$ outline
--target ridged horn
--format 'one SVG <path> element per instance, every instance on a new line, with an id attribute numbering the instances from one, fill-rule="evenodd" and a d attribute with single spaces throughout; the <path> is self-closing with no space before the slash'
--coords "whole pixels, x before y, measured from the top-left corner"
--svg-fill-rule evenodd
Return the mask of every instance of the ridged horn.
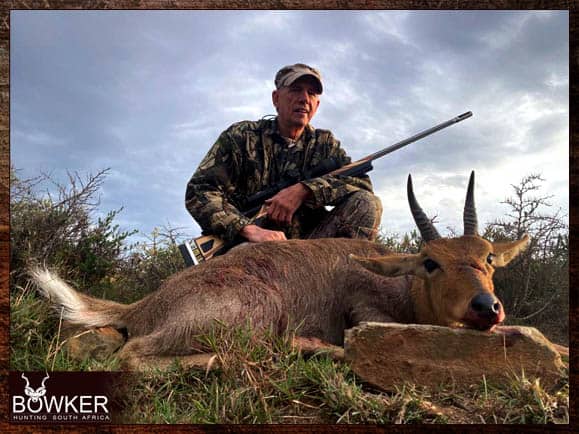
<path id="1" fill-rule="evenodd" d="M 424 241 L 426 242 L 441 238 L 441 237 L 432 223 L 423 211 L 417 201 L 413 192 L 412 181 L 411 175 L 409 175 L 407 185 L 407 192 L 408 200 L 412 214 L 412 215 Z"/>
<path id="2" fill-rule="evenodd" d="M 474 199 L 474 171 L 472 171 L 470 176 L 465 203 L 463 218 L 464 226 L 464 235 L 472 235 L 470 236 L 478 235 L 478 226 L 477 217 Z"/>

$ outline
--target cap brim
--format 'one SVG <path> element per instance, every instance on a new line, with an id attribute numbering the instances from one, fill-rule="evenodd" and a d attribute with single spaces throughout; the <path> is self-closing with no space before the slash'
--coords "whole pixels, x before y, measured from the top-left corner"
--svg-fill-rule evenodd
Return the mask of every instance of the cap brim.
<path id="1" fill-rule="evenodd" d="M 292 84 L 297 80 L 302 77 L 309 76 L 315 79 L 316 82 L 318 86 L 318 93 L 322 95 L 323 89 L 323 87 L 321 82 L 319 78 L 315 75 L 310 73 L 300 72 L 295 72 L 294 74 L 285 80 L 286 84 L 284 85 L 288 86 Z"/>

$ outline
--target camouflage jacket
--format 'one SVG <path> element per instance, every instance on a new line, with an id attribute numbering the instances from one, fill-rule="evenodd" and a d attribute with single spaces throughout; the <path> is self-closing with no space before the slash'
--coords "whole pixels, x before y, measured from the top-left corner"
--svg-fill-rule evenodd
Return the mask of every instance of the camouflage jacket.
<path id="1" fill-rule="evenodd" d="M 339 167 L 352 162 L 330 131 L 312 128 L 309 124 L 299 139 L 293 143 L 279 135 L 276 119 L 263 119 L 258 121 L 243 121 L 232 125 L 220 135 L 189 181 L 187 187 L 185 200 L 187 209 L 200 225 L 205 233 L 212 233 L 221 237 L 226 241 L 233 240 L 243 226 L 251 223 L 250 219 L 244 216 L 241 211 L 245 208 L 245 199 L 255 193 L 284 180 L 293 180 L 297 182 L 325 159 L 334 158 L 338 161 Z M 306 219 L 308 212 L 326 205 L 333 205 L 352 192 L 362 189 L 372 191 L 371 181 L 367 175 L 356 177 L 333 176 L 326 175 L 301 182 L 312 191 L 313 195 L 299 210 Z"/>

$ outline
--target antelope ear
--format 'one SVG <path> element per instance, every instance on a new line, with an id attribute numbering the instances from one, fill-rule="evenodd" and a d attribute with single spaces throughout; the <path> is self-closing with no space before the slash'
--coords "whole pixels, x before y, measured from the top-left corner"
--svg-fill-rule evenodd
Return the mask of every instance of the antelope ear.
<path id="1" fill-rule="evenodd" d="M 420 260 L 421 258 L 419 254 L 414 254 L 396 255 L 376 257 L 366 258 L 350 254 L 349 257 L 350 258 L 370 271 L 386 276 L 391 277 L 406 275 L 417 275 L 420 268 Z"/>
<path id="2" fill-rule="evenodd" d="M 506 265 L 519 254 L 526 249 L 528 245 L 530 240 L 529 236 L 526 233 L 521 239 L 516 241 L 510 242 L 499 242 L 493 243 L 493 247 L 495 258 L 493 265 L 498 267 L 502 267 Z"/>

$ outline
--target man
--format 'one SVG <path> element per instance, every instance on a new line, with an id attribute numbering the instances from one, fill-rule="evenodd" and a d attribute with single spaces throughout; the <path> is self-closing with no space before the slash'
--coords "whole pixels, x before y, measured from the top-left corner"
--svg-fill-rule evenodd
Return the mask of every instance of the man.
<path id="1" fill-rule="evenodd" d="M 250 242 L 304 238 L 343 237 L 375 239 L 382 211 L 380 200 L 372 193 L 372 186 L 368 176 L 348 177 L 326 175 L 308 179 L 310 174 L 325 160 L 335 158 L 339 167 L 352 162 L 330 131 L 313 128 L 310 123 L 319 106 L 323 87 L 319 71 L 303 63 L 283 67 L 275 76 L 275 89 L 271 94 L 278 117 L 256 121 L 243 121 L 232 125 L 220 135 L 188 183 L 186 193 L 186 207 L 203 229 L 204 234 L 215 234 L 227 242 L 239 237 Z M 282 190 L 267 201 L 267 223 L 261 228 L 241 213 L 246 198 L 283 180 L 293 180 L 295 184 Z M 331 213 L 324 209 L 326 205 L 335 206 Z"/>

